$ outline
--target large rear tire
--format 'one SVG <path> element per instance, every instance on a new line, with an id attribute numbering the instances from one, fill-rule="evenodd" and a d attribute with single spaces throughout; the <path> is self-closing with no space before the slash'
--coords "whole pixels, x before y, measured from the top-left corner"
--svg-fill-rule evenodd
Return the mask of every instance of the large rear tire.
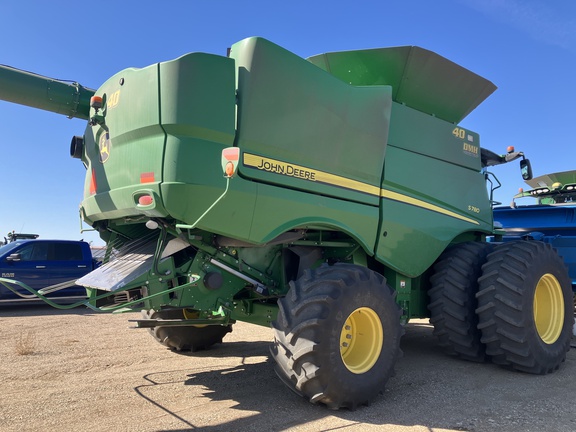
<path id="1" fill-rule="evenodd" d="M 224 336 L 228 333 L 232 331 L 232 325 L 225 326 L 219 325 L 209 325 L 205 326 L 170 327 L 158 326 L 149 329 L 153 338 L 163 345 L 175 351 L 196 351 L 209 348 L 215 344 L 221 343 Z M 148 311 L 142 311 L 143 316 L 147 319 L 182 319 L 191 318 L 190 313 L 194 313 L 183 309 L 167 309 L 159 311 L 152 310 Z"/>
<path id="2" fill-rule="evenodd" d="M 494 246 L 488 243 L 468 242 L 453 246 L 443 253 L 434 266 L 434 273 L 430 279 L 431 285 L 429 292 L 430 302 L 428 308 L 431 313 L 430 321 L 434 326 L 434 335 L 438 338 L 438 343 L 448 354 L 456 356 L 466 360 L 481 362 L 485 360 L 485 346 L 480 342 L 481 334 L 478 328 L 478 318 L 475 311 L 477 307 L 478 280 L 482 272 L 482 266 L 485 262 L 488 253 Z"/>
<path id="3" fill-rule="evenodd" d="M 395 301 L 395 294 L 382 276 L 364 267 L 346 264 L 337 264 L 333 266 L 324 265 L 314 270 L 307 270 L 301 278 L 292 283 L 287 296 L 279 301 L 279 311 L 277 320 L 273 322 L 274 340 L 271 352 L 276 362 L 276 372 L 291 389 L 313 403 L 322 403 L 333 409 L 344 407 L 354 409 L 358 406 L 369 404 L 383 389 L 390 376 L 400 352 L 399 343 L 404 330 L 400 323 L 401 311 Z"/>
<path id="4" fill-rule="evenodd" d="M 516 241 L 499 245 L 489 256 L 483 268 L 483 274 L 479 280 L 478 305 L 479 326 L 487 354 L 491 356 L 493 362 L 521 371 L 537 374 L 546 374 L 558 369 L 570 347 L 571 332 L 574 319 L 573 314 L 571 283 L 563 260 L 549 244 L 536 241 Z"/>

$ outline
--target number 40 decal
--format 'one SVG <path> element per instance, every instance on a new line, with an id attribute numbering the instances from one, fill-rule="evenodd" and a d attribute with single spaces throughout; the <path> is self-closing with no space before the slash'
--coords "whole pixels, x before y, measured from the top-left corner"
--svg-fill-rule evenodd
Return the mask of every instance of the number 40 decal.
<path id="1" fill-rule="evenodd" d="M 461 139 L 465 139 L 466 135 L 466 130 L 462 128 L 457 127 L 453 129 L 452 134 L 457 138 Z"/>

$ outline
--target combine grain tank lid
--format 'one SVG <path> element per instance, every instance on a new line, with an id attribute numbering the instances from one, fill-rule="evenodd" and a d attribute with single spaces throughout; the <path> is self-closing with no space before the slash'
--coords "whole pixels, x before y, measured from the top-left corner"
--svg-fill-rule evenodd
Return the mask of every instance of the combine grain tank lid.
<path id="1" fill-rule="evenodd" d="M 493 83 L 445 58 L 431 51 L 415 46 L 398 47 L 336 52 L 322 54 L 307 58 L 310 62 L 348 83 L 356 86 L 389 85 L 393 88 L 393 100 L 415 109 L 453 123 L 458 123 L 498 88 Z"/>

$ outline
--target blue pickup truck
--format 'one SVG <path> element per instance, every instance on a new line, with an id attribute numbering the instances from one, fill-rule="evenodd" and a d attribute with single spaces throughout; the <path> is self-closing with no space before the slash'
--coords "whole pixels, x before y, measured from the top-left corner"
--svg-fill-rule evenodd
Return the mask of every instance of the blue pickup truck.
<path id="1" fill-rule="evenodd" d="M 85 287 L 75 285 L 76 280 L 95 269 L 98 265 L 98 261 L 93 257 L 89 244 L 83 241 L 29 239 L 16 239 L 0 247 L 0 277 L 18 281 L 36 290 L 42 290 L 41 293 L 52 300 L 70 302 L 86 297 Z M 0 305 L 7 303 L 39 301 L 38 297 L 32 294 L 22 287 L 16 284 L 10 284 L 10 290 L 5 284 L 0 284 Z"/>

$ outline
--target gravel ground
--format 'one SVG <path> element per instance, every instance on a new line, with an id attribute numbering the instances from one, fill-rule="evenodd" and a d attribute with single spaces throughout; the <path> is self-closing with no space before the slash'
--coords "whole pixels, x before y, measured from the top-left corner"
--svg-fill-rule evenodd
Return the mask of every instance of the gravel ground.
<path id="1" fill-rule="evenodd" d="M 128 319 L 139 319 L 139 314 L 99 314 L 87 310 L 59 311 L 43 306 L 33 307 L 0 308 L 0 381 L 2 388 L 0 403 L 0 430 L 5 431 L 191 431 L 428 431 L 575 431 L 576 424 L 576 349 L 572 348 L 559 371 L 548 376 L 535 376 L 508 371 L 494 365 L 469 363 L 445 356 L 436 348 L 430 325 L 424 320 L 409 324 L 401 346 L 405 355 L 398 363 L 395 376 L 389 382 L 385 392 L 371 406 L 352 411 L 333 411 L 309 404 L 286 388 L 275 375 L 267 352 L 272 336 L 270 329 L 238 323 L 222 344 L 210 350 L 193 354 L 175 354 L 155 342 L 145 329 L 132 329 Z M 28 347 L 30 354 L 21 354 Z"/>

